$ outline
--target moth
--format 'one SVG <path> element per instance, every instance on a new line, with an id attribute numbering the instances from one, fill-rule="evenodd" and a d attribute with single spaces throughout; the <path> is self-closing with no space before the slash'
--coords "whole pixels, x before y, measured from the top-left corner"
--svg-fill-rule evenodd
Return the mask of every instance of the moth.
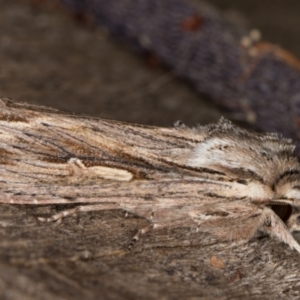
<path id="1" fill-rule="evenodd" d="M 291 140 L 283 138 L 277 134 L 260 134 L 241 129 L 223 118 L 216 124 L 188 128 L 178 122 L 174 128 L 162 128 L 128 124 L 120 122 L 64 113 L 48 108 L 19 103 L 3 97 L 0 101 L 0 203 L 36 205 L 78 203 L 77 207 L 59 212 L 52 216 L 39 218 L 40 221 L 55 221 L 72 214 L 89 211 L 119 209 L 141 216 L 149 221 L 149 226 L 139 230 L 133 239 L 132 243 L 149 230 L 163 228 L 196 227 L 215 236 L 220 240 L 234 241 L 249 240 L 259 231 L 265 232 L 288 244 L 292 248 L 300 252 L 300 246 L 290 232 L 299 230 L 300 184 L 300 167 L 297 157 L 292 154 L 295 147 Z"/>

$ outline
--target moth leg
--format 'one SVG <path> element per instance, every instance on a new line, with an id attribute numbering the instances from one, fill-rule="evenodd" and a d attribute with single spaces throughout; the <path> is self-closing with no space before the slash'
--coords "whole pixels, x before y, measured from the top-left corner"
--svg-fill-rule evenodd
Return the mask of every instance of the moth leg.
<path id="1" fill-rule="evenodd" d="M 138 231 L 133 237 L 131 240 L 131 241 L 128 246 L 128 249 L 131 250 L 135 244 L 140 238 L 140 237 L 144 235 L 150 231 L 151 231 L 159 227 L 159 225 L 157 224 L 150 224 L 150 225 L 139 230 Z"/>
<path id="2" fill-rule="evenodd" d="M 264 213 L 267 223 L 264 227 L 267 232 L 272 236 L 276 236 L 279 240 L 287 244 L 293 249 L 300 253 L 300 246 L 288 229 L 284 223 L 272 210 L 268 208 L 264 208 Z"/>
<path id="3" fill-rule="evenodd" d="M 82 212 L 96 211 L 103 210 L 108 210 L 117 209 L 121 208 L 118 205 L 114 204 L 94 204 L 90 205 L 84 205 L 78 206 L 74 208 L 62 211 L 49 217 L 38 217 L 38 220 L 42 222 L 51 222 L 60 221 L 62 218 L 73 215 L 76 215 Z"/>
<path id="4" fill-rule="evenodd" d="M 131 250 L 137 241 L 144 235 L 153 230 L 160 230 L 166 228 L 170 229 L 173 228 L 186 227 L 195 228 L 196 224 L 193 220 L 189 219 L 179 219 L 179 220 L 167 222 L 153 223 L 148 226 L 141 229 L 134 235 L 130 243 L 129 244 L 128 249 Z"/>

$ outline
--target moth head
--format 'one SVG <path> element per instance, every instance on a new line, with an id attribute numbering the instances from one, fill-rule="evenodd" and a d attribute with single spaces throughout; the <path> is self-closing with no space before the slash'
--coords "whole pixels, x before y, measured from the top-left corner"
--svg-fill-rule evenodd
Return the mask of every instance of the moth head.
<path id="1" fill-rule="evenodd" d="M 199 128 L 204 134 L 205 138 L 194 149 L 186 165 L 196 168 L 206 169 L 233 177 L 237 177 L 242 180 L 255 182 L 268 186 L 273 189 L 273 187 L 281 177 L 289 176 L 289 172 L 294 170 L 300 174 L 300 166 L 297 159 L 293 153 L 295 146 L 291 139 L 286 139 L 275 133 L 260 134 L 251 132 L 240 128 L 234 125 L 229 121 L 221 119 L 218 124 L 214 124 Z"/>
<path id="2" fill-rule="evenodd" d="M 244 196 L 254 203 L 262 204 L 267 203 L 292 232 L 300 230 L 300 165 L 298 159 L 294 154 L 295 146 L 291 140 L 284 138 L 278 134 L 269 133 L 265 134 L 253 133 L 243 129 L 238 128 L 229 121 L 221 119 L 220 123 L 198 128 L 204 134 L 205 138 L 195 148 L 187 163 L 187 165 L 200 170 L 209 170 L 211 173 L 216 172 L 222 176 L 230 182 L 244 183 L 245 187 L 238 190 L 238 194 L 234 196 Z"/>

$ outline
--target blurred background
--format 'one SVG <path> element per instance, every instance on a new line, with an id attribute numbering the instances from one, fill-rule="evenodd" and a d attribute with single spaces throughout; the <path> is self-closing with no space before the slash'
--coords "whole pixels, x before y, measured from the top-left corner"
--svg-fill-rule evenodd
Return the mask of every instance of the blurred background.
<path id="1" fill-rule="evenodd" d="M 175 121 L 179 119 L 188 124 L 215 122 L 226 113 L 211 103 L 209 99 L 199 95 L 187 84 L 176 78 L 167 70 L 156 63 L 138 55 L 109 35 L 105 29 L 96 27 L 92 23 L 80 21 L 66 10 L 57 7 L 53 1 L 8 0 L 0 0 L 0 95 L 22 101 L 54 107 L 64 110 L 107 118 L 154 125 L 172 126 Z M 244 29 L 259 28 L 264 39 L 280 45 L 300 57 L 300 43 L 298 39 L 300 31 L 300 2 L 295 0 L 245 0 L 241 1 L 227 0 L 212 0 L 208 2 L 222 12 L 225 18 Z"/>

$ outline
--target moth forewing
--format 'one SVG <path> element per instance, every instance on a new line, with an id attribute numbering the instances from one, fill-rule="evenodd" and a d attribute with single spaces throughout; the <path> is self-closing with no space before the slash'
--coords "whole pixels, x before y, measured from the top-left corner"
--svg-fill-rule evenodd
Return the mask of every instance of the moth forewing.
<path id="1" fill-rule="evenodd" d="M 297 160 L 293 154 L 294 146 L 291 141 L 274 134 L 257 134 L 240 129 L 223 119 L 219 123 L 190 129 L 181 125 L 171 128 L 161 128 L 130 124 L 62 113 L 51 109 L 14 102 L 8 99 L 0 99 L 0 202 L 4 203 L 33 205 L 77 203 L 82 205 L 46 218 L 38 218 L 43 221 L 54 221 L 66 216 L 85 211 L 113 209 L 122 209 L 145 218 L 150 222 L 150 226 L 139 231 L 135 238 L 151 229 L 164 228 L 175 228 L 181 226 L 195 226 L 224 240 L 248 240 L 259 230 L 264 230 L 277 237 L 299 252 L 299 246 L 286 227 L 295 228 L 291 224 L 296 220 L 291 212 L 283 216 L 271 207 L 284 199 L 287 206 L 294 202 L 295 194 L 288 186 L 289 182 L 299 180 L 300 168 Z"/>

